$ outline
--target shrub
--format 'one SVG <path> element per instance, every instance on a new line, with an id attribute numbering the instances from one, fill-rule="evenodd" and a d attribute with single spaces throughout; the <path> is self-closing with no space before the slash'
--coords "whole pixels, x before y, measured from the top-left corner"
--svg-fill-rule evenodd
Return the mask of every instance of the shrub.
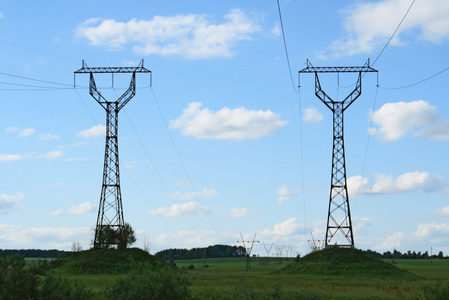
<path id="1" fill-rule="evenodd" d="M 0 299 L 35 299 L 37 296 L 37 276 L 25 269 L 25 261 L 23 257 L 16 255 L 13 256 L 7 256 L 6 258 L 0 257 Z"/>
<path id="2" fill-rule="evenodd" d="M 39 291 L 39 299 L 46 300 L 83 300 L 92 299 L 94 295 L 91 291 L 86 290 L 84 286 L 76 282 L 72 283 L 65 279 L 59 277 L 47 276 L 42 279 L 41 285 Z"/>
<path id="3" fill-rule="evenodd" d="M 142 299 L 190 299 L 191 297 L 188 287 L 189 283 L 186 277 L 178 270 L 171 268 L 166 268 L 154 271 L 149 268 L 143 269 L 141 274 L 133 273 L 124 278 L 118 280 L 111 286 L 105 290 L 105 299 L 135 299 Z"/>

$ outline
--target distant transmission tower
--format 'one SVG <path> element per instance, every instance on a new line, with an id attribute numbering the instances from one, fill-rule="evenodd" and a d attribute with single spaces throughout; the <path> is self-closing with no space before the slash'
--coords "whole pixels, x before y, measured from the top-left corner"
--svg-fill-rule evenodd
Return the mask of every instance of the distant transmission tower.
<path id="1" fill-rule="evenodd" d="M 243 238 L 242 234 L 240 233 L 242 241 L 237 241 L 237 243 L 238 243 L 242 242 L 246 252 L 246 271 L 250 271 L 250 258 L 254 243 L 260 243 L 260 242 L 255 240 L 256 236 L 256 233 L 254 236 L 253 241 L 245 241 Z M 250 242 L 251 244 L 251 246 L 249 246 Z M 248 244 L 248 248 L 246 245 L 246 244 Z"/>
<path id="2" fill-rule="evenodd" d="M 307 67 L 298 72 L 300 73 L 315 73 L 315 94 L 333 113 L 333 144 L 332 167 L 331 185 L 325 242 L 325 247 L 337 246 L 338 247 L 354 247 L 354 241 L 347 186 L 344 144 L 343 113 L 361 94 L 361 85 L 362 73 L 371 72 L 378 72 L 369 66 L 369 58 L 364 66 L 354 67 L 313 67 L 309 60 L 307 60 Z M 318 73 L 358 73 L 358 78 L 353 91 L 342 101 L 336 101 L 332 99 L 322 90 L 318 75 Z"/>
<path id="3" fill-rule="evenodd" d="M 106 241 L 104 238 L 100 238 L 101 233 L 107 229 L 111 229 L 121 233 L 124 226 L 124 219 L 120 183 L 119 163 L 118 140 L 118 113 L 131 99 L 135 95 L 136 87 L 136 73 L 151 73 L 151 71 L 143 67 L 143 59 L 137 67 L 88 67 L 83 60 L 82 64 L 82 68 L 74 72 L 76 74 L 82 74 L 86 73 L 90 74 L 89 89 L 90 95 L 106 110 L 106 137 L 103 176 L 101 193 L 94 241 L 94 248 L 102 248 L 111 244 L 118 244 L 118 239 Z M 132 73 L 131 81 L 128 89 L 115 101 L 109 101 L 105 99 L 97 89 L 94 78 L 93 73 L 113 73 Z"/>

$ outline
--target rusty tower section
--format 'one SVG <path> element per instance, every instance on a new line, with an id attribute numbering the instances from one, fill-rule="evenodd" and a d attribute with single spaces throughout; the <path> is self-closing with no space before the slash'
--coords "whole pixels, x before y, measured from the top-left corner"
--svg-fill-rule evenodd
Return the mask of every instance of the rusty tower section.
<path id="1" fill-rule="evenodd" d="M 100 236 L 108 230 L 113 230 L 120 233 L 125 225 L 120 185 L 118 139 L 118 116 L 119 112 L 134 96 L 136 92 L 136 73 L 152 73 L 147 69 L 143 67 L 143 59 L 137 67 L 88 67 L 83 59 L 82 68 L 74 72 L 76 74 L 90 74 L 89 87 L 89 94 L 106 110 L 106 136 L 103 175 L 102 185 L 94 241 L 94 248 L 101 248 L 119 244 L 117 239 L 108 240 Z M 93 74 L 95 73 L 111 73 L 112 77 L 116 73 L 131 73 L 131 80 L 128 88 L 116 101 L 108 101 L 97 89 Z"/>
<path id="2" fill-rule="evenodd" d="M 315 94 L 333 113 L 333 145 L 331 175 L 331 183 L 326 231 L 325 238 L 325 247 L 354 247 L 354 240 L 347 185 L 344 142 L 344 112 L 361 94 L 361 87 L 362 73 L 373 72 L 378 72 L 369 66 L 369 59 L 364 66 L 350 67 L 314 67 L 307 59 L 307 67 L 299 71 L 299 74 L 304 73 L 315 73 Z M 357 81 L 354 89 L 344 100 L 336 101 L 329 97 L 322 89 L 318 74 L 321 73 L 358 73 Z"/>

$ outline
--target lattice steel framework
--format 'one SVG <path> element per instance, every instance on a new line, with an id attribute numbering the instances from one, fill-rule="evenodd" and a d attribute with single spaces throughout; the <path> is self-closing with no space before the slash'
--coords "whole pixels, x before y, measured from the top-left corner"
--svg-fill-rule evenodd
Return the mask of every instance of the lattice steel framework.
<path id="1" fill-rule="evenodd" d="M 333 113 L 333 146 L 331 176 L 331 184 L 325 241 L 325 247 L 337 246 L 340 247 L 354 247 L 354 239 L 347 186 L 344 141 L 344 112 L 361 94 L 361 85 L 362 73 L 378 71 L 369 66 L 369 59 L 364 66 L 352 67 L 313 67 L 308 59 L 306 67 L 298 73 L 315 73 L 315 94 Z M 349 73 L 358 73 L 358 78 L 353 91 L 342 101 L 336 101 L 332 99 L 322 90 L 319 78 L 318 73 Z"/>
<path id="2" fill-rule="evenodd" d="M 94 248 L 100 248 L 112 244 L 118 244 L 118 240 L 106 241 L 99 237 L 106 228 L 121 232 L 125 223 L 124 218 L 120 184 L 119 160 L 118 141 L 118 113 L 134 96 L 136 92 L 136 73 L 152 73 L 143 67 L 143 59 L 138 67 L 97 67 L 91 68 L 87 66 L 83 59 L 82 68 L 76 71 L 75 74 L 90 73 L 89 90 L 90 95 L 106 110 L 106 138 L 102 186 L 94 240 Z M 107 101 L 98 90 L 95 83 L 93 73 L 132 73 L 132 75 L 129 87 L 116 101 Z"/>

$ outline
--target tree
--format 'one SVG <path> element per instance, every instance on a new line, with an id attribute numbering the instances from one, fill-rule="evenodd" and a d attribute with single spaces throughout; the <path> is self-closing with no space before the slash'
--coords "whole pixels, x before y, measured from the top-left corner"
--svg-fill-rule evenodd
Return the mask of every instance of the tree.
<path id="1" fill-rule="evenodd" d="M 125 249 L 129 246 L 135 243 L 136 239 L 135 234 L 133 229 L 129 223 L 125 223 L 125 225 L 116 229 L 111 226 L 105 226 L 101 227 L 97 233 L 96 240 L 97 238 L 96 244 L 99 245 L 99 248 L 112 248 L 115 244 L 120 249 Z"/>

